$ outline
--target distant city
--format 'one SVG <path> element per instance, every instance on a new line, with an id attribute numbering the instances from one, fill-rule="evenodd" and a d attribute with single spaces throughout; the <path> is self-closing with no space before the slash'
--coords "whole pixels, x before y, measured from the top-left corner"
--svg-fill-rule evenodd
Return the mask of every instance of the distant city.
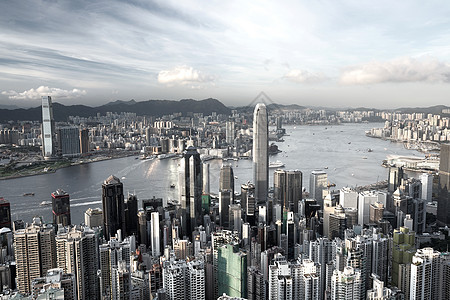
<path id="1" fill-rule="evenodd" d="M 294 299 L 366 299 L 375 300 L 450 299 L 450 111 L 449 107 L 389 111 L 365 109 L 332 110 L 266 103 L 263 96 L 248 106 L 228 108 L 217 100 L 187 101 L 178 112 L 176 104 L 160 103 L 153 116 L 135 101 L 109 103 L 99 111 L 72 115 L 69 110 L 53 103 L 52 97 L 44 96 L 39 110 L 40 120 L 35 119 L 35 110 L 29 109 L 30 120 L 21 119 L 8 120 L 8 109 L 1 110 L 0 139 L 0 179 L 6 184 L 22 177 L 58 175 L 62 168 L 71 168 L 96 162 L 128 158 L 134 162 L 176 160 L 176 170 L 167 170 L 176 179 L 166 188 L 177 193 L 175 199 L 164 199 L 165 195 L 141 199 L 125 185 L 125 178 L 117 174 L 95 179 L 103 182 L 94 189 L 100 189 L 101 207 L 89 205 L 82 216 L 74 216 L 75 203 L 71 197 L 69 179 L 38 205 L 52 213 L 49 220 L 36 213 L 33 219 L 23 219 L 21 212 L 12 210 L 13 202 L 0 192 L 0 299 L 141 299 L 173 300 L 184 299 L 247 299 L 251 300 Z M 373 150 L 370 142 L 383 138 L 386 150 L 395 143 L 410 151 L 411 155 L 389 155 L 377 164 L 387 168 L 387 176 L 364 186 L 335 187 L 323 162 L 317 161 L 317 169 L 307 173 L 292 167 L 278 159 L 289 145 L 283 144 L 289 136 L 286 127 L 319 126 L 328 131 L 349 124 L 374 124 L 365 134 L 363 162 Z M 246 183 L 237 184 L 236 168 L 239 161 L 251 161 L 253 173 L 246 174 Z M 34 191 L 25 186 L 19 188 L 23 202 L 36 196 Z M 221 162 L 220 171 L 213 175 L 210 166 L 211 161 Z M 218 178 L 218 191 L 211 188 L 212 178 Z M 314 143 L 328 143 L 318 137 Z"/>

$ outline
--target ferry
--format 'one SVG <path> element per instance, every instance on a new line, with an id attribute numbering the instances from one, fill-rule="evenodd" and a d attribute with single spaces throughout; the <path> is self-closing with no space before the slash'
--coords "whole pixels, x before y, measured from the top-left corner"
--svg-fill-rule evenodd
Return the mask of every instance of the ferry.
<path id="1" fill-rule="evenodd" d="M 48 206 L 52 204 L 52 202 L 50 201 L 43 201 L 38 205 L 41 206 Z"/>
<path id="2" fill-rule="evenodd" d="M 275 161 L 277 162 L 270 162 L 269 164 L 269 168 L 281 168 L 285 166 L 285 164 L 280 161 Z"/>
<path id="3" fill-rule="evenodd" d="M 174 189 L 175 188 L 175 184 L 171 184 L 170 187 L 172 189 Z"/>
<path id="4" fill-rule="evenodd" d="M 24 193 L 23 196 L 33 196 L 36 194 L 32 192 L 30 193 Z"/>

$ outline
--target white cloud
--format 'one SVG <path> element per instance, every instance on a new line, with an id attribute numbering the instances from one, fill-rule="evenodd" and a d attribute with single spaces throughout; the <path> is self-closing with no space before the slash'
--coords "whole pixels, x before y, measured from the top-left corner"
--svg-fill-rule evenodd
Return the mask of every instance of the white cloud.
<path id="1" fill-rule="evenodd" d="M 431 58 L 402 58 L 384 62 L 373 62 L 348 68 L 344 70 L 340 77 L 340 82 L 346 85 L 371 84 L 391 82 L 426 82 L 431 83 L 450 82 L 450 64 Z"/>
<path id="2" fill-rule="evenodd" d="M 47 95 L 57 98 L 55 99 L 68 98 L 77 98 L 86 95 L 87 91 L 78 89 L 66 90 L 58 88 L 50 88 L 47 86 L 41 86 L 35 89 L 33 88 L 22 92 L 18 92 L 13 90 L 6 91 L 2 91 L 1 94 L 8 96 L 9 99 L 20 100 L 34 99 L 38 99 L 42 96 L 47 96 Z"/>
<path id="3" fill-rule="evenodd" d="M 304 70 L 295 69 L 290 71 L 282 77 L 285 79 L 293 82 L 300 83 L 318 83 L 327 80 L 327 77 L 322 73 L 314 73 Z"/>
<path id="4" fill-rule="evenodd" d="M 164 84 L 168 86 L 175 86 L 177 85 L 186 86 L 190 88 L 200 88 L 205 87 L 209 85 L 214 85 L 215 77 L 204 73 L 191 67 L 185 66 L 181 66 L 175 68 L 171 70 L 163 70 L 159 72 L 158 77 L 158 81 L 160 84 Z"/>

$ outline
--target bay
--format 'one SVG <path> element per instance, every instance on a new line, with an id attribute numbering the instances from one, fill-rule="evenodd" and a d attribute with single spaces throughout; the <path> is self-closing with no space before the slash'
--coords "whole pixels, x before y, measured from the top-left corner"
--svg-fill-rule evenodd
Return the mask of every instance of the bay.
<path id="1" fill-rule="evenodd" d="M 84 222 L 84 212 L 89 208 L 101 207 L 101 184 L 109 175 L 116 175 L 123 183 L 125 193 L 134 193 L 141 199 L 160 197 L 165 200 L 178 198 L 178 187 L 170 188 L 171 184 L 178 185 L 177 159 L 153 160 L 137 160 L 134 156 L 97 162 L 60 169 L 53 173 L 0 181 L 0 196 L 10 201 L 12 220 L 21 219 L 29 223 L 34 216 L 42 216 L 45 222 L 52 222 L 52 206 L 39 206 L 42 201 L 51 201 L 51 193 L 61 188 L 70 194 L 72 223 L 77 224 Z M 405 149 L 402 144 L 366 137 L 364 132 L 374 127 L 382 127 L 383 123 L 371 123 L 367 124 L 351 124 L 320 126 L 286 126 L 285 141 L 277 144 L 282 152 L 270 157 L 270 161 L 282 161 L 286 169 L 303 171 L 303 185 L 309 191 L 309 175 L 311 171 L 321 169 L 328 173 L 328 180 L 336 185 L 335 190 L 345 186 L 361 186 L 387 179 L 387 169 L 380 166 L 388 154 L 407 155 L 422 155 L 415 151 Z M 252 160 L 247 160 L 231 161 L 236 178 L 235 187 L 238 191 L 241 184 L 252 180 Z M 218 193 L 219 173 L 222 160 L 210 160 L 210 184 L 212 193 Z M 274 169 L 269 169 L 270 185 L 272 185 Z M 24 197 L 23 193 L 35 193 L 34 197 Z"/>

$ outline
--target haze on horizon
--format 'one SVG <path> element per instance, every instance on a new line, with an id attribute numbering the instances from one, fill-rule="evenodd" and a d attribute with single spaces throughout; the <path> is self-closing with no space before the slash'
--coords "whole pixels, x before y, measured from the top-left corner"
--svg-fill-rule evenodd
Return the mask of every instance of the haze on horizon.
<path id="1" fill-rule="evenodd" d="M 235 106 L 250 103 L 262 90 L 276 103 L 312 106 L 393 108 L 413 106 L 449 105 L 450 83 L 450 4 L 446 1 L 285 1 L 188 1 L 87 1 L 25 1 L 0 1 L 0 104 L 23 106 L 39 105 L 41 95 L 52 95 L 57 103 L 95 106 L 119 99 L 140 101 L 152 99 L 217 98 L 226 105 Z"/>

